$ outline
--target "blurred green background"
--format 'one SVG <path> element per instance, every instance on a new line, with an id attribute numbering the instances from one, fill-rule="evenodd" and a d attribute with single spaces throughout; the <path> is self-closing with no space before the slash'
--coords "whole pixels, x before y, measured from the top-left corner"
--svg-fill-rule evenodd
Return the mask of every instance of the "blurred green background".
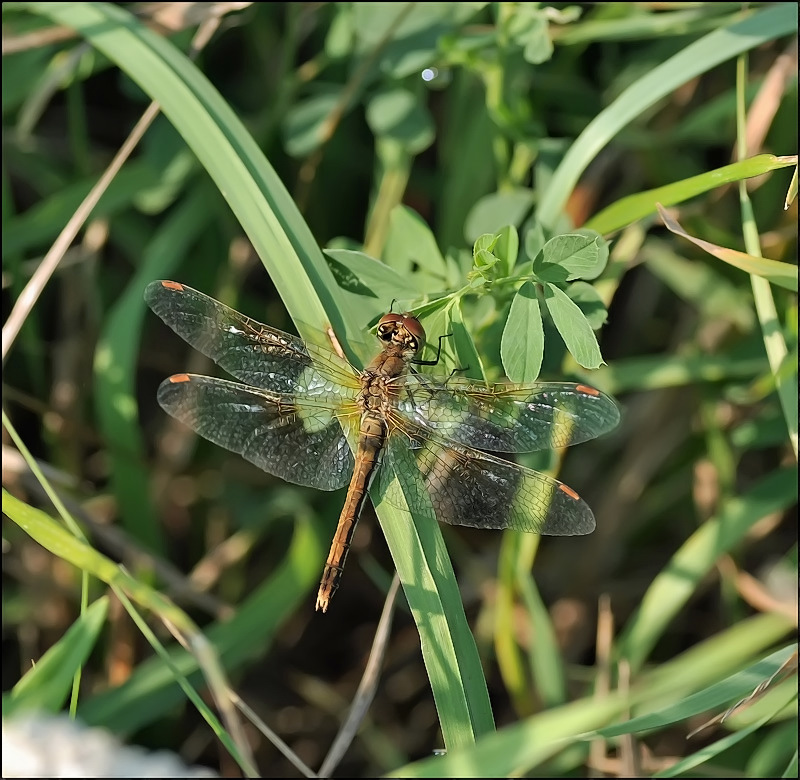
<path id="1" fill-rule="evenodd" d="M 591 228 L 606 237 L 610 254 L 602 274 L 568 290 L 592 323 L 605 365 L 582 368 L 545 312 L 541 379 L 587 382 L 617 397 L 623 421 L 612 434 L 549 458 L 521 457 L 575 487 L 596 512 L 597 530 L 590 536 L 557 539 L 443 527 L 465 614 L 442 618 L 457 684 L 434 673 L 432 637 L 399 599 L 373 704 L 335 774 L 551 775 L 691 773 L 761 776 L 797 773 L 796 669 L 751 707 L 687 740 L 686 735 L 743 698 L 781 664 L 797 628 L 797 202 L 785 206 L 797 150 L 797 20 L 792 4 L 687 3 L 551 5 L 509 3 L 13 4 L 3 5 L 3 300 L 7 327 L 19 316 L 19 331 L 4 361 L 3 396 L 8 419 L 90 539 L 84 566 L 61 551 L 51 554 L 5 519 L 3 692 L 8 692 L 48 649 L 76 646 L 64 634 L 81 613 L 81 569 L 100 577 L 83 586 L 90 601 L 106 592 L 96 552 L 122 563 L 136 580 L 172 598 L 212 639 L 234 688 L 307 765 L 319 768 L 361 680 L 394 566 L 371 507 L 364 511 L 340 589 L 326 616 L 313 613 L 314 593 L 344 496 L 290 486 L 197 437 L 158 408 L 155 388 L 170 373 L 215 370 L 146 309 L 142 290 L 153 278 L 179 279 L 264 323 L 311 338 L 329 324 L 356 360 L 370 354 L 374 319 L 393 304 L 422 310 L 429 340 L 458 329 L 452 361 L 498 379 L 535 338 L 509 312 L 538 252 L 551 237 Z M 74 670 L 82 666 L 78 715 L 149 748 L 169 748 L 228 775 L 239 771 L 117 599 L 105 619 L 52 679 L 37 682 L 49 710 L 65 708 Z M 153 99 L 162 107 L 49 277 L 37 282 L 34 273 Z M 55 514 L 4 428 L 4 513 L 22 523 L 6 494 Z M 298 773 L 265 737 L 247 728 L 258 769 L 265 777 Z M 496 248 L 497 267 L 473 266 L 473 243 L 510 225 L 520 251 Z M 665 228 L 655 203 L 671 206 L 685 232 L 716 247 L 717 257 Z M 42 294 L 31 308 L 20 295 L 33 281 Z M 743 268 L 732 250 L 770 259 Z M 642 713 L 661 713 L 659 723 L 623 725 Z M 445 745 L 450 755 L 407 767 Z M 462 704 L 447 699 L 447 685 L 465 693 Z M 761 661 L 756 673 L 719 683 Z M 147 596 L 136 601 L 164 616 Z"/>

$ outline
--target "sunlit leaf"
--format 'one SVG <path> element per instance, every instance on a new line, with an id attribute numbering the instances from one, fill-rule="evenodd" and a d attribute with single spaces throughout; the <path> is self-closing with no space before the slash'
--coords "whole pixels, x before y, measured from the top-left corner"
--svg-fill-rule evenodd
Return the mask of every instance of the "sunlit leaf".
<path id="1" fill-rule="evenodd" d="M 607 244 L 598 234 L 586 232 L 581 233 L 558 235 L 548 241 L 534 259 L 533 269 L 537 277 L 545 281 L 556 282 L 571 281 L 578 278 L 593 279 L 600 275 L 604 269 L 608 258 Z"/>
<path id="2" fill-rule="evenodd" d="M 607 321 L 608 312 L 601 297 L 592 285 L 582 281 L 576 281 L 568 286 L 565 291 L 569 298 L 577 304 L 593 330 L 597 330 Z"/>
<path id="3" fill-rule="evenodd" d="M 778 157 L 768 154 L 762 154 L 713 170 L 659 187 L 622 198 L 606 208 L 587 221 L 585 227 L 590 228 L 601 234 L 607 234 L 656 212 L 656 204 L 675 205 L 721 186 L 757 176 L 791 165 L 796 165 L 796 157 Z"/>
<path id="4" fill-rule="evenodd" d="M 503 263 L 502 276 L 510 275 L 513 268 L 516 263 L 519 252 L 519 236 L 516 227 L 512 225 L 507 225 L 496 232 L 497 242 L 493 252 Z"/>
<path id="5" fill-rule="evenodd" d="M 551 284 L 545 284 L 544 289 L 544 296 L 546 305 L 555 325 L 563 339 L 568 349 L 578 363 L 585 368 L 594 369 L 599 367 L 603 363 L 597 340 L 590 325 L 578 306 L 561 289 Z"/>
<path id="6" fill-rule="evenodd" d="M 513 382 L 534 382 L 538 377 L 542 363 L 544 351 L 544 335 L 540 309 L 535 286 L 530 282 L 525 282 L 513 299 L 503 333 L 501 343 L 501 357 L 506 374 Z"/>

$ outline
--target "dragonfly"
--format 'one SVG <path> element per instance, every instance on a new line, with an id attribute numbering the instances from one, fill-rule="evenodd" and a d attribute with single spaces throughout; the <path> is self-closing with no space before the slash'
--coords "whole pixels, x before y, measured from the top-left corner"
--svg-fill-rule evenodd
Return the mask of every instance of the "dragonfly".
<path id="1" fill-rule="evenodd" d="M 510 529 L 547 535 L 579 535 L 593 532 L 596 523 L 590 507 L 572 488 L 547 475 L 489 453 L 515 453 L 558 448 L 592 439 L 613 429 L 619 421 L 619 408 L 609 396 L 585 384 L 555 382 L 485 384 L 456 374 L 437 376 L 417 371 L 415 366 L 436 364 L 419 358 L 427 337 L 419 320 L 411 314 L 388 313 L 378 321 L 376 333 L 382 349 L 362 372 L 332 351 L 261 323 L 188 286 L 172 281 L 155 281 L 146 286 L 145 299 L 153 311 L 182 338 L 239 381 L 182 373 L 163 380 L 156 395 L 162 408 L 204 438 L 238 454 L 265 471 L 286 481 L 328 491 L 349 486 L 318 590 L 316 609 L 326 612 L 339 583 L 356 526 L 370 492 L 403 509 L 402 500 L 391 498 L 394 478 L 399 482 L 408 512 L 430 505 L 441 523 L 488 529 Z"/>

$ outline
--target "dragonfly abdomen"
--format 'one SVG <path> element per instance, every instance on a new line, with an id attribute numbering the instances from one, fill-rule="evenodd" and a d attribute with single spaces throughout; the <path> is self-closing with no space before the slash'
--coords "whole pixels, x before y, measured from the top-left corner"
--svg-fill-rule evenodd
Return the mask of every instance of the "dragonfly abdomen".
<path id="1" fill-rule="evenodd" d="M 367 412 L 362 417 L 354 471 L 323 573 L 316 603 L 316 609 L 325 612 L 338 586 L 357 523 L 367 498 L 370 485 L 380 461 L 380 454 L 386 438 L 386 425 L 380 414 Z"/>

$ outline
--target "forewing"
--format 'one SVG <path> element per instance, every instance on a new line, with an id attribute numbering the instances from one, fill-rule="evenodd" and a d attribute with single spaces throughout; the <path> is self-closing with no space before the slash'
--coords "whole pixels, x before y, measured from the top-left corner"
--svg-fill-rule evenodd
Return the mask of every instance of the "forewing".
<path id="1" fill-rule="evenodd" d="M 615 402 L 608 396 L 586 385 L 567 383 L 541 383 L 528 385 L 500 384 L 488 386 L 460 377 L 437 381 L 423 374 L 407 376 L 398 408 L 409 419 L 455 442 L 479 449 L 503 452 L 524 452 L 564 447 L 594 438 L 614 428 L 619 423 L 619 411 Z"/>
<path id="2" fill-rule="evenodd" d="M 310 400 L 298 403 L 290 397 L 284 397 L 221 379 L 180 373 L 169 378 L 160 385 L 158 392 L 159 404 L 172 416 L 188 425 L 204 438 L 241 455 L 260 468 L 287 481 L 324 490 L 335 490 L 348 483 L 353 470 L 354 460 L 341 423 L 327 405 L 316 405 Z"/>
<path id="3" fill-rule="evenodd" d="M 145 300 L 155 313 L 182 338 L 242 382 L 279 394 L 305 394 L 320 397 L 352 397 L 359 387 L 353 371 L 345 362 L 329 351 L 312 345 L 306 345 L 301 339 L 253 320 L 208 296 L 187 286 L 172 281 L 154 281 L 145 290 Z"/>
<path id="4" fill-rule="evenodd" d="M 573 490 L 557 480 L 540 473 L 441 438 L 434 432 L 397 419 L 390 427 L 392 433 L 388 439 L 378 489 L 393 504 L 392 491 L 388 489 L 392 475 L 396 474 L 412 506 L 429 500 L 438 519 L 448 524 L 490 529 L 513 529 L 547 535 L 578 535 L 590 533 L 596 526 L 591 509 Z"/>

